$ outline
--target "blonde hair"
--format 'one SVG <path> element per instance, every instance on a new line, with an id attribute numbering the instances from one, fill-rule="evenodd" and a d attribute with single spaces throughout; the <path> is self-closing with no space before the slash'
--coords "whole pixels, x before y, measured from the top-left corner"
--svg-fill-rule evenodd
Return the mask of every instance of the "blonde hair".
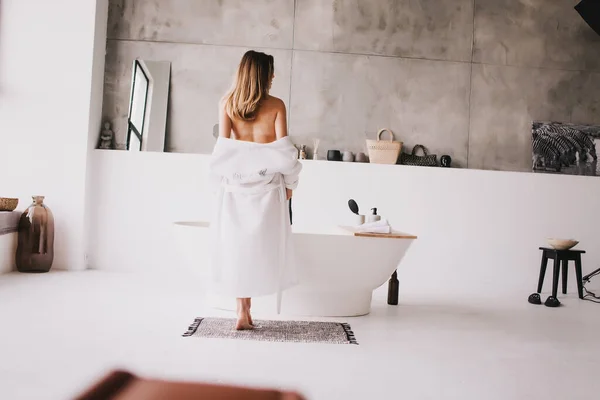
<path id="1" fill-rule="evenodd" d="M 245 53 L 240 62 L 234 83 L 232 88 L 225 98 L 225 108 L 228 115 L 232 118 L 248 121 L 255 119 L 262 102 L 268 96 L 271 80 L 274 70 L 274 60 L 273 56 L 251 50 Z"/>

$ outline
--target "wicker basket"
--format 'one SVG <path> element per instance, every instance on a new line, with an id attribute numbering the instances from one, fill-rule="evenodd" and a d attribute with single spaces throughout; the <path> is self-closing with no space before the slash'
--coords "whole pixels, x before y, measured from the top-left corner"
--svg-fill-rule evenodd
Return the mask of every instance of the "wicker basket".
<path id="1" fill-rule="evenodd" d="M 407 165 L 418 166 L 437 166 L 437 155 L 429 155 L 427 149 L 422 145 L 418 144 L 414 146 L 411 154 L 403 153 L 401 155 L 401 164 Z M 423 153 L 422 157 L 416 154 L 418 150 L 421 150 Z"/>
<path id="2" fill-rule="evenodd" d="M 17 207 L 18 203 L 18 199 L 14 198 L 6 198 L 0 197 L 0 211 L 14 211 Z"/>
<path id="3" fill-rule="evenodd" d="M 385 164 L 396 164 L 402 148 L 402 142 L 394 141 L 394 135 L 392 131 L 386 128 L 379 130 L 377 136 L 377 140 L 367 140 L 367 146 L 370 162 L 370 163 Z M 381 134 L 386 131 L 390 134 L 390 139 L 387 141 L 381 141 Z"/>

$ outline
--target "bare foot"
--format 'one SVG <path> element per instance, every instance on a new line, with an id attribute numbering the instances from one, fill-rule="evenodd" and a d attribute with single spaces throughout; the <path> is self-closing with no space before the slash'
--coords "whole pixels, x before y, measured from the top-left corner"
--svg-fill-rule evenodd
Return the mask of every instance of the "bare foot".
<path id="1" fill-rule="evenodd" d="M 254 328 L 252 318 L 250 312 L 251 302 L 251 298 L 237 298 L 237 313 L 238 317 L 236 325 L 236 330 L 249 330 Z"/>
<path id="2" fill-rule="evenodd" d="M 245 312 L 242 312 L 238 314 L 238 318 L 237 320 L 235 329 L 238 330 L 250 330 L 254 328 L 249 317 L 249 313 Z"/>

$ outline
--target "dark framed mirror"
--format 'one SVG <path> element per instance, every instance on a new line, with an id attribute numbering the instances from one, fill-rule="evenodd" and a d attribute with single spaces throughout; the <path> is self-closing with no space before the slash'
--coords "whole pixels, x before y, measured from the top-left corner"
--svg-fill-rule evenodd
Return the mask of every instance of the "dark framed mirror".
<path id="1" fill-rule="evenodd" d="M 155 61 L 139 59 L 135 59 L 132 66 L 130 92 L 127 122 L 126 149 L 130 151 L 151 151 L 164 152 L 167 126 L 167 114 L 170 85 L 171 63 L 166 61 Z"/>
<path id="2" fill-rule="evenodd" d="M 142 149 L 144 126 L 146 118 L 146 112 L 150 82 L 148 75 L 144 70 L 139 60 L 134 60 L 130 102 L 127 127 L 128 127 L 126 144 L 127 150 L 134 151 L 141 151 Z"/>

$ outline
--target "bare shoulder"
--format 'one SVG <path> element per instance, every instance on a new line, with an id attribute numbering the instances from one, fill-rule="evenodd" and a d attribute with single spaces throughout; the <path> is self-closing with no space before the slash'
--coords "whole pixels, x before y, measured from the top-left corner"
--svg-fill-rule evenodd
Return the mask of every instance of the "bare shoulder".
<path id="1" fill-rule="evenodd" d="M 284 101 L 279 98 L 273 96 L 269 96 L 267 100 L 268 108 L 272 109 L 272 110 L 280 112 L 281 111 L 285 111 L 286 107 Z"/>
<path id="2" fill-rule="evenodd" d="M 275 128 L 276 138 L 280 139 L 288 135 L 287 130 L 287 120 L 285 103 L 281 99 L 274 97 L 270 97 L 272 104 L 272 109 L 275 116 Z"/>

